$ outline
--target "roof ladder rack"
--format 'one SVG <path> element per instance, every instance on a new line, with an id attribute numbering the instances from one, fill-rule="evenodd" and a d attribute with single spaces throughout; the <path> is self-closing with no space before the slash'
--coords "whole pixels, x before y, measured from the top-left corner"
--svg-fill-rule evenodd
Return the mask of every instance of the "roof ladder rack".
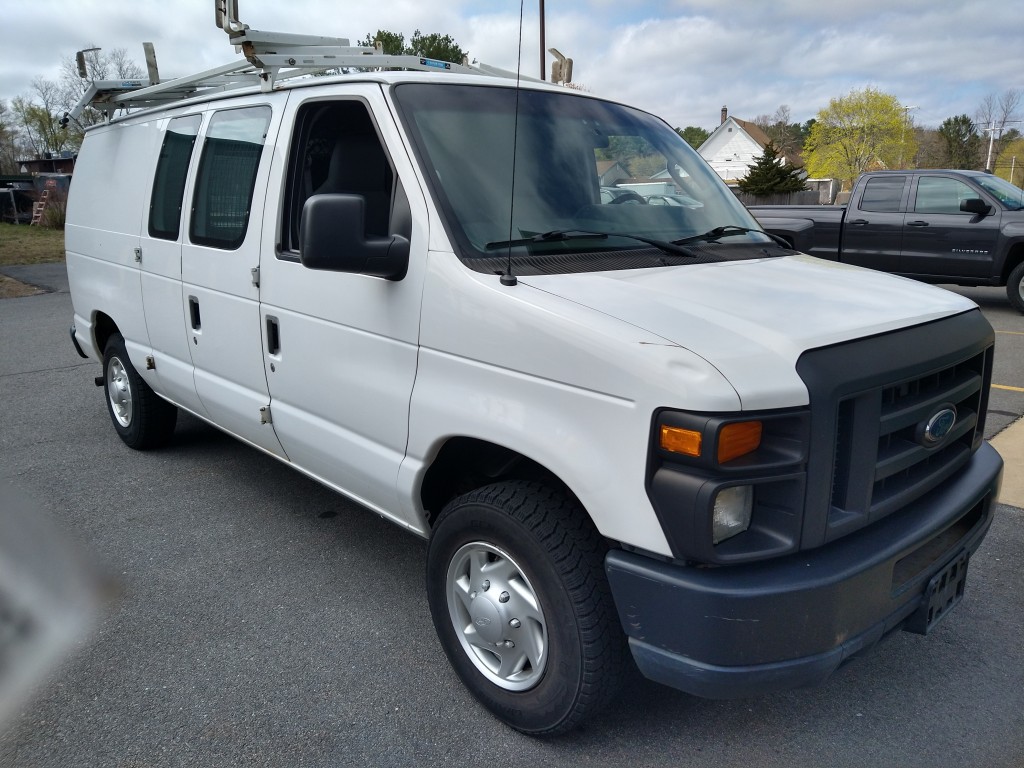
<path id="1" fill-rule="evenodd" d="M 452 63 L 411 55 L 385 55 L 379 42 L 374 46 L 351 46 L 348 39 L 253 30 L 238 19 L 238 0 L 215 0 L 217 26 L 228 34 L 230 42 L 245 58 L 197 74 L 162 82 L 152 82 L 148 79 L 116 81 L 93 81 L 73 109 L 65 115 L 63 123 L 77 119 L 88 106 L 101 110 L 109 121 L 118 110 L 153 107 L 204 94 L 257 85 L 264 91 L 271 91 L 277 83 L 330 69 L 399 69 L 437 72 L 442 71 L 513 78 L 521 77 L 516 73 L 480 64 Z M 152 57 L 154 65 L 149 68 L 151 76 L 155 81 L 155 58 L 147 47 L 147 63 Z"/>

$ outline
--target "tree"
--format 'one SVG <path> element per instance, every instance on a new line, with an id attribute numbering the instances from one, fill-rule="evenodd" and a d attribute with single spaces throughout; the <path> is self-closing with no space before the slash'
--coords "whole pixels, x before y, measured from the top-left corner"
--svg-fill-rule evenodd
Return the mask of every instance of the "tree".
<path id="1" fill-rule="evenodd" d="M 957 169 L 972 169 L 977 167 L 982 146 L 982 139 L 978 132 L 977 127 L 965 113 L 954 117 L 950 117 L 943 121 L 938 131 L 945 157 L 943 164 L 947 167 Z"/>
<path id="2" fill-rule="evenodd" d="M 64 99 L 58 84 L 37 76 L 32 82 L 33 94 L 16 97 L 10 104 L 23 139 L 34 154 L 56 153 L 70 146 L 76 149 L 80 141 L 80 137 L 65 130 L 61 124 L 62 112 L 66 111 Z"/>
<path id="3" fill-rule="evenodd" d="M 461 64 L 468 55 L 468 51 L 463 51 L 451 36 L 438 33 L 423 34 L 419 29 L 415 30 L 408 45 L 405 44 L 404 34 L 379 29 L 373 36 L 369 34 L 358 44 L 362 46 L 373 46 L 375 42 L 380 39 L 385 55 L 413 55 Z"/>
<path id="4" fill-rule="evenodd" d="M 404 35 L 400 33 L 395 33 L 380 29 L 373 35 L 368 34 L 365 39 L 361 40 L 357 45 L 373 47 L 378 40 L 382 43 L 383 53 L 389 55 L 404 55 L 406 51 Z"/>
<path id="5" fill-rule="evenodd" d="M 1024 97 L 1024 93 L 1019 89 L 1010 89 L 1000 94 L 990 93 L 984 97 L 975 115 L 979 129 L 989 132 L 988 147 L 985 151 L 985 163 L 991 162 L 991 158 L 1001 154 L 1006 144 L 1014 139 L 1008 134 L 1007 128 L 1009 124 L 1016 123 L 1021 102 Z"/>
<path id="6" fill-rule="evenodd" d="M 0 101 L 0 174 L 13 174 L 17 172 L 16 162 L 19 158 L 18 133 L 14 115 L 5 102 Z"/>
<path id="7" fill-rule="evenodd" d="M 435 33 L 424 35 L 417 29 L 413 33 L 407 53 L 433 59 L 461 64 L 468 55 L 468 51 L 463 51 L 450 35 L 442 35 Z"/>
<path id="8" fill-rule="evenodd" d="M 738 185 L 741 191 L 749 194 L 758 195 L 803 191 L 806 187 L 804 183 L 802 171 L 791 164 L 782 160 L 781 151 L 770 141 L 765 147 L 762 154 L 749 169 L 745 177 L 739 181 Z"/>
<path id="9" fill-rule="evenodd" d="M 675 130 L 689 145 L 695 149 L 699 148 L 710 136 L 710 132 L 700 127 L 694 126 L 688 126 L 683 129 L 677 127 Z"/>
<path id="10" fill-rule="evenodd" d="M 797 155 L 801 151 L 804 137 L 799 123 L 792 123 L 790 107 L 782 104 L 773 115 L 762 114 L 756 117 L 752 122 L 760 128 L 780 152 L 784 155 Z"/>
<path id="11" fill-rule="evenodd" d="M 1007 180 L 1020 187 L 1024 187 L 1024 138 L 1018 137 L 1006 143 L 1004 148 L 994 163 L 994 173 L 998 176 Z"/>
<path id="12" fill-rule="evenodd" d="M 906 111 L 895 97 L 870 87 L 863 90 L 853 90 L 846 96 L 830 100 L 829 106 L 819 112 L 804 145 L 807 170 L 810 176 L 821 178 L 837 178 L 849 184 L 860 174 L 871 168 L 896 168 L 904 166 L 904 161 L 914 158 L 917 147 L 913 128 L 908 119 Z"/>

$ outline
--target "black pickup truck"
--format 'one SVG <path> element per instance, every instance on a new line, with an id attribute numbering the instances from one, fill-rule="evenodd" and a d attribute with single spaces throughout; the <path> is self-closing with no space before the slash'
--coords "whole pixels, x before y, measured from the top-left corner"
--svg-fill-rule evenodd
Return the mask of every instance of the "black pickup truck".
<path id="1" fill-rule="evenodd" d="M 1010 303 L 1024 313 L 1024 191 L 996 176 L 980 172 L 953 170 L 874 171 L 860 176 L 851 192 L 849 206 L 766 206 L 749 208 L 765 230 L 786 239 L 795 249 L 822 258 L 854 264 L 934 283 L 1006 286 Z"/>

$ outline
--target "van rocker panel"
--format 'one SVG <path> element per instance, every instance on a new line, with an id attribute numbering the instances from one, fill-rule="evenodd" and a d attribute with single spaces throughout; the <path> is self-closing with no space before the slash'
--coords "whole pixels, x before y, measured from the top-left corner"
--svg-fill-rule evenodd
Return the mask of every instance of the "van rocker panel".
<path id="1" fill-rule="evenodd" d="M 1002 458 L 985 442 L 962 471 L 899 513 L 823 547 L 770 561 L 714 568 L 684 567 L 627 551 L 613 550 L 606 556 L 605 567 L 633 656 L 643 674 L 654 681 L 706 698 L 735 698 L 821 683 L 849 658 L 875 645 L 886 633 L 898 628 L 918 607 L 930 578 L 960 554 L 975 552 L 989 529 L 1002 472 Z M 927 562 L 908 574 L 896 570 L 899 562 L 912 562 L 908 555 L 924 552 L 929 544 Z"/>

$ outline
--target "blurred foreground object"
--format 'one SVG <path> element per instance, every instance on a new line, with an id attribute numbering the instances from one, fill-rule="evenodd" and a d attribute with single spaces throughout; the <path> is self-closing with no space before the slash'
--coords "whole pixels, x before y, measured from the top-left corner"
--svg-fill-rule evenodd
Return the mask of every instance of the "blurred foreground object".
<path id="1" fill-rule="evenodd" d="M 91 561 L 23 493 L 5 481 L 0 481 L 0 725 L 10 719 L 35 685 L 71 651 L 75 643 L 83 639 L 94 622 L 101 600 L 101 582 Z"/>

